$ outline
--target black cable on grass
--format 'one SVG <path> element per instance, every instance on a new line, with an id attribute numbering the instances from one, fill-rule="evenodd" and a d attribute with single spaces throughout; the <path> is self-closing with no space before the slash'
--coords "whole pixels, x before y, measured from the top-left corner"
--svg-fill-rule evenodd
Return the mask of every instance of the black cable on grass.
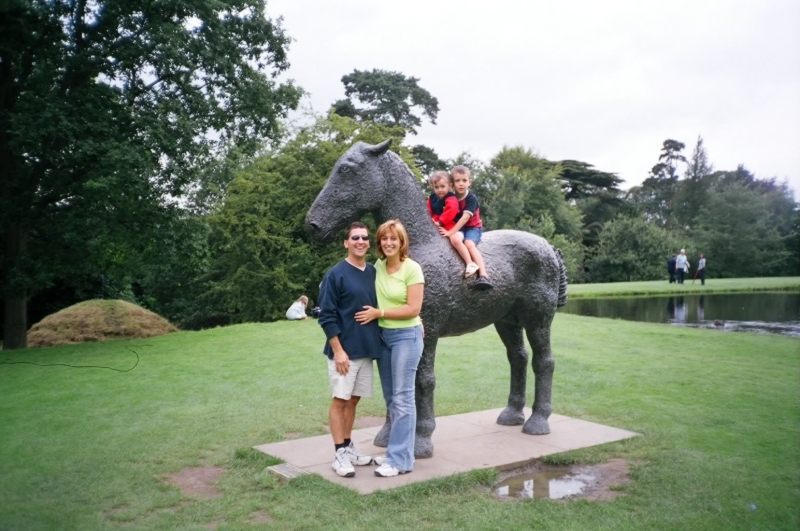
<path id="1" fill-rule="evenodd" d="M 103 368 L 119 372 L 128 372 L 134 369 L 138 364 L 140 359 L 138 353 L 132 349 L 127 348 L 137 356 L 137 360 L 133 367 L 125 370 L 113 368 L 113 367 L 94 365 L 73 365 L 60 363 L 46 364 L 24 361 L 0 361 L 0 364 L 28 364 L 40 366 L 64 366 L 74 368 Z"/>

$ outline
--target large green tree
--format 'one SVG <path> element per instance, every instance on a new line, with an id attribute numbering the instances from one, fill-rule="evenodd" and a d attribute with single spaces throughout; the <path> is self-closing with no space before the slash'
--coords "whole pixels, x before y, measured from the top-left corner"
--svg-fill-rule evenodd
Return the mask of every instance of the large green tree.
<path id="1" fill-rule="evenodd" d="M 587 260 L 588 275 L 591 282 L 612 282 L 646 280 L 654 280 L 666 277 L 666 260 L 681 247 L 691 248 L 686 239 L 677 238 L 675 234 L 655 225 L 641 217 L 629 217 L 621 216 L 609 222 L 600 234 L 598 243 Z"/>
<path id="2" fill-rule="evenodd" d="M 288 68 L 286 53 L 289 40 L 280 25 L 265 16 L 265 0 L 10 0 L 0 13 L 0 228 L 3 247 L 2 284 L 5 307 L 4 348 L 18 348 L 26 346 L 26 299 L 58 274 L 60 264 L 86 262 L 89 248 L 62 246 L 64 238 L 80 242 L 87 233 L 62 238 L 62 228 L 96 226 L 101 219 L 125 229 L 128 245 L 157 230 L 157 215 L 186 190 L 200 168 L 221 142 L 253 147 L 255 141 L 279 135 L 279 119 L 298 103 L 299 90 L 290 83 L 279 83 L 274 75 Z"/>
<path id="3" fill-rule="evenodd" d="M 678 162 L 687 162 L 682 152 L 685 147 L 684 143 L 672 139 L 668 139 L 663 142 L 658 161 L 652 168 L 649 176 L 640 186 L 632 188 L 627 195 L 627 199 L 636 206 L 639 212 L 645 219 L 662 227 L 670 227 L 672 222 L 672 216 L 674 205 L 674 198 L 678 188 Z"/>
<path id="4" fill-rule="evenodd" d="M 342 77 L 347 98 L 333 103 L 333 111 L 341 116 L 360 119 L 377 123 L 402 127 L 412 134 L 417 134 L 417 128 L 422 124 L 422 115 L 435 125 L 439 110 L 438 100 L 418 84 L 419 79 L 396 72 L 374 69 L 370 71 L 356 70 Z M 362 104 L 356 107 L 354 100 Z"/>
<path id="5" fill-rule="evenodd" d="M 708 177 L 713 171 L 713 166 L 710 162 L 703 141 L 702 137 L 698 136 L 691 158 L 687 164 L 684 179 L 679 182 L 674 199 L 673 212 L 677 225 L 685 229 L 691 229 L 695 226 L 698 215 L 708 199 L 707 194 L 711 181 Z"/>
<path id="6" fill-rule="evenodd" d="M 697 227 L 693 234 L 698 246 L 698 251 L 706 254 L 709 265 L 709 272 L 720 277 L 744 277 L 786 275 L 797 275 L 797 249 L 799 242 L 797 228 L 797 205 L 788 186 L 778 184 L 773 180 L 761 181 L 755 180 L 749 184 L 723 179 L 712 185 L 707 203 L 697 216 Z"/>
<path id="7" fill-rule="evenodd" d="M 376 144 L 388 138 L 394 138 L 393 148 L 412 169 L 414 157 L 401 142 L 404 135 L 403 128 L 347 118 L 332 113 L 328 118 L 320 118 L 311 126 L 303 129 L 284 145 L 259 157 L 235 172 L 235 177 L 228 187 L 228 194 L 220 209 L 211 218 L 211 265 L 201 302 L 208 313 L 208 321 L 244 322 L 273 320 L 282 317 L 289 305 L 303 293 L 315 301 L 318 293 L 318 286 L 327 269 L 344 256 L 341 239 L 325 246 L 312 241 L 305 228 L 304 219 L 309 207 L 324 185 L 335 163 L 352 144 L 358 141 Z"/>
<path id="8" fill-rule="evenodd" d="M 547 215 L 555 225 L 555 233 L 561 234 L 572 240 L 579 241 L 581 237 L 581 221 L 580 214 L 576 208 L 565 200 L 560 181 L 561 165 L 555 165 L 528 149 L 521 147 L 505 147 L 491 160 L 487 168 L 475 177 L 480 183 L 481 214 L 486 213 L 486 226 L 490 229 L 512 228 L 524 230 L 529 230 L 543 215 Z"/>

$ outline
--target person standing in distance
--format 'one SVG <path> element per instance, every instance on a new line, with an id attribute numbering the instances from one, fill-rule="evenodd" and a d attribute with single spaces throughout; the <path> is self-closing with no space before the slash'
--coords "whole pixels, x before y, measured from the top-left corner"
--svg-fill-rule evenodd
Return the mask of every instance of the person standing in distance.
<path id="1" fill-rule="evenodd" d="M 357 405 L 361 397 L 371 397 L 373 393 L 373 359 L 382 355 L 380 332 L 377 321 L 363 326 L 355 321 L 355 313 L 362 310 L 365 305 L 377 306 L 377 297 L 375 288 L 376 272 L 374 265 L 366 263 L 366 255 L 370 246 L 368 229 L 363 223 L 355 222 L 348 227 L 344 241 L 347 257 L 329 270 L 321 283 L 319 300 L 320 312 L 318 320 L 325 333 L 327 340 L 323 351 L 328 359 L 328 376 L 332 394 L 332 402 L 329 413 L 329 422 L 335 448 L 335 456 L 332 467 L 336 474 L 343 477 L 352 477 L 356 474 L 353 465 L 363 466 L 372 463 L 372 458 L 360 454 L 351 440 Z"/>
<path id="2" fill-rule="evenodd" d="M 685 253 L 685 249 L 681 249 L 680 253 L 676 259 L 676 265 L 677 281 L 679 285 L 684 283 L 685 274 L 688 270 L 688 260 Z"/>
<path id="3" fill-rule="evenodd" d="M 698 271 L 696 274 L 698 273 L 701 281 L 701 285 L 705 285 L 705 277 L 706 259 L 704 254 L 700 254 L 700 259 L 698 263 Z"/>

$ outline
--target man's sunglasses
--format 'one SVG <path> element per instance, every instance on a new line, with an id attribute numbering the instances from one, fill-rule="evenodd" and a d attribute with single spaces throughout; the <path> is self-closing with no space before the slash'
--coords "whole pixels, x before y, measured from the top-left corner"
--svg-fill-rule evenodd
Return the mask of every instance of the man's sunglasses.
<path id="1" fill-rule="evenodd" d="M 363 241 L 369 241 L 369 236 L 364 236 L 354 235 L 349 238 L 354 241 L 358 241 L 359 239 Z"/>

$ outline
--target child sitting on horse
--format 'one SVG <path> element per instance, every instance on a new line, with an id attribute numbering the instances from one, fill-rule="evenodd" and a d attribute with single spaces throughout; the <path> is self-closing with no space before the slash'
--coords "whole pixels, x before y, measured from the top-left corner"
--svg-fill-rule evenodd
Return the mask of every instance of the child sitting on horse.
<path id="1" fill-rule="evenodd" d="M 455 220 L 460 210 L 458 201 L 455 194 L 451 191 L 452 177 L 448 172 L 439 170 L 430 175 L 429 182 L 433 191 L 427 202 L 427 207 L 433 221 L 438 228 L 448 230 L 452 229 L 456 224 Z M 466 264 L 465 277 L 470 277 L 478 271 L 478 265 L 472 261 L 468 250 L 461 238 L 454 237 L 450 237 L 450 242 Z"/>
<path id="2" fill-rule="evenodd" d="M 458 250 L 457 244 L 459 243 L 465 246 L 471 259 L 470 261 L 464 260 L 468 264 L 464 276 L 469 276 L 475 272 L 470 263 L 477 265 L 478 278 L 475 283 L 475 289 L 492 289 L 482 256 L 476 245 L 481 241 L 482 225 L 478 198 L 469 189 L 472 182 L 470 171 L 466 166 L 454 166 L 450 173 L 450 177 L 459 207 L 459 212 L 457 220 L 451 228 L 439 227 L 440 234 L 449 239 L 452 245 Z"/>

